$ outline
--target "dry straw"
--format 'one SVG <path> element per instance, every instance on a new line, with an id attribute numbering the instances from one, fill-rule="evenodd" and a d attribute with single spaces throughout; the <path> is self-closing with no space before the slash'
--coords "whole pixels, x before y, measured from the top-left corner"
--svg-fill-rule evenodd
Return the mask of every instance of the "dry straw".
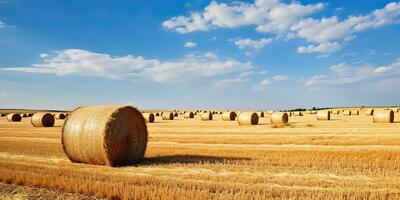
<path id="1" fill-rule="evenodd" d="M 148 137 L 147 127 L 144 119 L 141 113 L 135 108 L 131 106 L 89 106 L 87 107 L 80 107 L 73 111 L 69 117 L 67 118 L 62 130 L 62 143 L 64 151 L 72 162 L 86 163 L 100 165 L 116 166 L 136 163 L 143 159 L 147 145 Z"/>
<path id="2" fill-rule="evenodd" d="M 20 122 L 22 118 L 20 114 L 12 113 L 11 113 L 7 115 L 7 120 L 10 122 Z"/>
<path id="3" fill-rule="evenodd" d="M 258 114 L 260 118 L 264 117 L 264 112 L 257 112 L 257 114 Z"/>
<path id="4" fill-rule="evenodd" d="M 241 125 L 257 125 L 259 120 L 257 113 L 253 112 L 241 112 L 238 117 L 238 124 Z"/>
<path id="5" fill-rule="evenodd" d="M 303 116 L 303 113 L 299 111 L 297 111 L 293 113 L 295 117 L 296 116 Z"/>
<path id="6" fill-rule="evenodd" d="M 276 112 L 272 113 L 270 120 L 271 124 L 276 124 L 281 125 L 279 124 L 284 124 L 288 123 L 289 117 L 287 113 L 285 112 Z"/>
<path id="7" fill-rule="evenodd" d="M 359 111 L 357 110 L 352 110 L 351 113 L 351 115 L 359 115 Z"/>
<path id="8" fill-rule="evenodd" d="M 57 113 L 53 116 L 57 119 L 65 119 L 66 117 L 67 116 L 63 113 Z"/>
<path id="9" fill-rule="evenodd" d="M 194 113 L 192 112 L 187 112 L 184 114 L 184 118 L 194 118 Z"/>
<path id="10" fill-rule="evenodd" d="M 227 111 L 226 113 L 225 111 L 222 115 L 222 120 L 227 121 L 233 121 L 235 120 L 237 116 L 235 112 L 231 111 Z"/>
<path id="11" fill-rule="evenodd" d="M 376 110 L 373 114 L 373 122 L 376 123 L 393 123 L 394 121 L 394 112 L 391 110 Z"/>
<path id="12" fill-rule="evenodd" d="M 174 118 L 174 114 L 172 113 L 167 112 L 163 112 L 162 115 L 162 119 L 165 120 L 173 120 Z"/>
<path id="13" fill-rule="evenodd" d="M 367 109 L 365 114 L 368 116 L 372 116 L 374 113 L 374 109 Z"/>
<path id="14" fill-rule="evenodd" d="M 152 113 L 142 113 L 143 116 L 147 124 L 148 123 L 154 123 L 155 119 L 155 115 Z"/>
<path id="15" fill-rule="evenodd" d="M 208 121 L 213 120 L 213 116 L 212 112 L 208 112 L 206 113 L 202 113 L 201 118 L 202 121 Z"/>
<path id="16" fill-rule="evenodd" d="M 35 127 L 50 127 L 54 126 L 55 120 L 54 116 L 51 113 L 39 112 L 33 115 L 31 119 L 31 124 Z"/>
<path id="17" fill-rule="evenodd" d="M 331 116 L 331 112 L 328 110 L 321 110 L 317 112 L 317 120 L 330 120 Z"/>

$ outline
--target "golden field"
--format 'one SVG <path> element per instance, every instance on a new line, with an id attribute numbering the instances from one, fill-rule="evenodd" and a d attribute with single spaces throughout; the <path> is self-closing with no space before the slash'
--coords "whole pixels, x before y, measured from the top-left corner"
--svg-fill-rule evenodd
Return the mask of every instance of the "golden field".
<path id="1" fill-rule="evenodd" d="M 289 124 L 282 127 L 273 126 L 269 122 L 269 115 L 260 119 L 260 124 L 255 126 L 239 126 L 237 121 L 222 121 L 220 115 L 214 115 L 213 121 L 201 121 L 198 115 L 193 119 L 184 119 L 182 115 L 171 121 L 163 121 L 160 117 L 156 117 L 156 123 L 147 124 L 149 133 L 149 142 L 144 161 L 136 165 L 116 168 L 84 164 L 71 163 L 64 153 L 61 144 L 61 128 L 63 120 L 56 120 L 56 127 L 46 128 L 34 128 L 30 123 L 30 118 L 24 118 L 20 123 L 9 123 L 5 117 L 0 118 L 0 181 L 7 184 L 14 184 L 103 198 L 128 199 L 294 199 L 400 199 L 400 113 L 395 113 L 395 124 L 374 124 L 371 116 L 366 116 L 362 110 L 359 116 L 332 115 L 332 121 L 316 121 L 316 115 L 294 116 L 289 118 Z"/>

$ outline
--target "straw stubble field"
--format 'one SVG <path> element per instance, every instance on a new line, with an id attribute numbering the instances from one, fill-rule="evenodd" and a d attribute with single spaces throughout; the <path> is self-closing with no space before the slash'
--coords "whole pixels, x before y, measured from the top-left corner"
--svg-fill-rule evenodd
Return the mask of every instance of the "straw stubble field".
<path id="1" fill-rule="evenodd" d="M 269 123 L 270 114 L 260 120 L 260 126 L 239 126 L 236 121 L 222 121 L 220 115 L 215 115 L 212 121 L 201 121 L 198 115 L 192 119 L 184 119 L 183 114 L 172 121 L 163 121 L 160 117 L 156 117 L 156 123 L 147 124 L 149 133 L 149 142 L 144 161 L 136 165 L 116 168 L 83 164 L 71 163 L 64 153 L 61 144 L 61 125 L 64 120 L 56 120 L 56 127 L 46 128 L 34 128 L 30 123 L 30 118 L 25 118 L 19 123 L 9 123 L 3 116 L 0 120 L 0 179 L 4 184 L 0 185 L 1 191 L 10 184 L 25 185 L 34 188 L 45 188 L 51 191 L 59 191 L 103 198 L 138 199 L 308 199 L 400 199 L 400 116 L 396 112 L 394 124 L 373 124 L 372 117 L 362 114 L 358 116 L 331 115 L 332 121 L 316 121 L 316 115 L 310 115 L 290 117 L 289 124 L 283 127 L 276 127 Z"/>

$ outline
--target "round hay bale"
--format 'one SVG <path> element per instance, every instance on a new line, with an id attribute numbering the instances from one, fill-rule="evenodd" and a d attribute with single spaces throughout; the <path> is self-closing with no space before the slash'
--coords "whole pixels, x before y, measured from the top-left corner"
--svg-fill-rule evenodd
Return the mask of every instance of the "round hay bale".
<path id="1" fill-rule="evenodd" d="M 33 115 L 31 119 L 31 124 L 35 127 L 50 127 L 54 126 L 55 120 L 54 116 L 51 113 L 39 112 Z"/>
<path id="2" fill-rule="evenodd" d="M 213 120 L 213 116 L 212 112 L 206 112 L 208 113 L 203 113 L 201 116 L 201 120 L 204 121 L 209 121 Z"/>
<path id="3" fill-rule="evenodd" d="M 19 122 L 23 119 L 22 118 L 20 114 L 13 113 L 11 113 L 7 115 L 7 120 L 10 122 Z"/>
<path id="4" fill-rule="evenodd" d="M 271 124 L 284 124 L 288 123 L 289 119 L 289 117 L 287 113 L 285 112 L 275 112 L 271 114 L 271 116 L 270 120 Z"/>
<path id="5" fill-rule="evenodd" d="M 353 112 L 349 110 L 345 110 L 342 112 L 344 116 L 350 116 L 352 113 Z"/>
<path id="6" fill-rule="evenodd" d="M 303 113 L 299 111 L 297 111 L 293 113 L 295 117 L 296 116 L 303 116 Z"/>
<path id="7" fill-rule="evenodd" d="M 257 113 L 261 119 L 262 118 L 265 116 L 264 113 L 265 112 L 257 112 Z"/>
<path id="8" fill-rule="evenodd" d="M 155 115 L 152 113 L 142 113 L 143 116 L 147 124 L 148 123 L 154 123 L 155 119 Z"/>
<path id="9" fill-rule="evenodd" d="M 156 116 L 160 116 L 160 115 L 157 111 L 155 115 Z"/>
<path id="10" fill-rule="evenodd" d="M 148 134 L 145 120 L 140 112 L 135 108 L 131 106 L 88 106 L 86 107 L 80 107 L 73 111 L 66 120 L 62 130 L 62 143 L 64 151 L 70 160 L 73 162 L 85 163 L 98 165 L 117 166 L 136 163 L 140 161 L 144 156 L 148 139 Z"/>
<path id="11" fill-rule="evenodd" d="M 192 112 L 187 112 L 184 114 L 184 118 L 194 118 L 194 113 Z"/>
<path id="12" fill-rule="evenodd" d="M 393 123 L 394 121 L 394 112 L 391 110 L 378 110 L 373 113 L 373 122 L 376 123 Z"/>
<path id="13" fill-rule="evenodd" d="M 173 113 L 165 112 L 162 114 L 162 119 L 165 120 L 173 120 L 174 118 L 174 114 Z"/>
<path id="14" fill-rule="evenodd" d="M 57 113 L 53 116 L 57 119 L 65 119 L 66 117 L 67 116 L 63 113 Z"/>
<path id="15" fill-rule="evenodd" d="M 19 115 L 23 118 L 27 117 L 29 116 L 25 113 Z"/>
<path id="16" fill-rule="evenodd" d="M 328 110 L 321 110 L 317 112 L 317 120 L 330 120 L 331 116 L 330 117 L 331 112 Z"/>
<path id="17" fill-rule="evenodd" d="M 225 121 L 233 121 L 235 120 L 237 116 L 235 112 L 231 111 L 226 111 L 228 112 L 224 112 L 222 115 L 222 120 Z"/>
<path id="18" fill-rule="evenodd" d="M 374 113 L 374 109 L 370 108 L 372 109 L 367 109 L 365 114 L 368 116 L 372 116 Z"/>
<path id="19" fill-rule="evenodd" d="M 257 113 L 253 112 L 241 112 L 239 116 L 238 117 L 238 121 L 239 125 L 257 125 L 259 120 Z"/>
<path id="20" fill-rule="evenodd" d="M 174 115 L 174 117 L 178 117 L 179 115 L 179 114 L 175 112 Z"/>
<path id="21" fill-rule="evenodd" d="M 352 110 L 351 113 L 351 115 L 359 115 L 359 111 L 357 110 Z"/>
<path id="22" fill-rule="evenodd" d="M 7 116 L 7 113 L 3 113 L 2 112 L 1 117 L 3 117 Z"/>

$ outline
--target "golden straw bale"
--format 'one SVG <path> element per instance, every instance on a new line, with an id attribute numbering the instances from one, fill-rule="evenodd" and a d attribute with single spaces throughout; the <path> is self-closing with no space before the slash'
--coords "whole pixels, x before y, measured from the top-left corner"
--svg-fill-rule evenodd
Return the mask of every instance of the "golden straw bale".
<path id="1" fill-rule="evenodd" d="M 350 110 L 345 110 L 342 112 L 344 116 L 348 116 L 352 115 L 352 111 Z"/>
<path id="2" fill-rule="evenodd" d="M 317 112 L 317 120 L 330 120 L 331 116 L 330 117 L 331 112 L 328 110 L 321 110 Z"/>
<path id="3" fill-rule="evenodd" d="M 179 115 L 176 111 L 174 114 L 174 117 L 178 117 Z"/>
<path id="4" fill-rule="evenodd" d="M 257 125 L 259 120 L 257 113 L 253 112 L 241 112 L 238 117 L 238 124 L 241 125 Z"/>
<path id="5" fill-rule="evenodd" d="M 224 112 L 222 115 L 222 120 L 225 121 L 234 121 L 237 116 L 235 112 L 231 111 L 226 111 L 228 112 Z"/>
<path id="6" fill-rule="evenodd" d="M 376 110 L 373 114 L 373 122 L 376 123 L 393 123 L 394 121 L 394 112 L 391 110 Z"/>
<path id="7" fill-rule="evenodd" d="M 167 112 L 163 112 L 162 115 L 162 119 L 165 120 L 173 120 L 174 118 L 174 114 L 172 113 Z"/>
<path id="8" fill-rule="evenodd" d="M 374 109 L 370 108 L 371 109 L 367 109 L 365 114 L 368 116 L 372 116 L 374 113 Z"/>
<path id="9" fill-rule="evenodd" d="M 212 112 L 208 112 L 206 113 L 202 113 L 201 118 L 202 121 L 208 121 L 213 120 L 213 116 Z"/>
<path id="10" fill-rule="evenodd" d="M 66 120 L 62 130 L 62 145 L 65 153 L 72 162 L 84 163 L 100 165 L 115 166 L 137 163 L 144 157 L 148 139 L 148 132 L 145 120 L 140 112 L 135 108 L 131 106 L 88 106 L 86 107 L 80 107 L 74 110 Z"/>
<path id="11" fill-rule="evenodd" d="M 152 113 L 142 113 L 143 116 L 147 124 L 148 123 L 154 123 L 155 119 L 155 115 Z"/>
<path id="12" fill-rule="evenodd" d="M 13 113 L 11 113 L 7 115 L 7 120 L 10 122 L 19 122 L 23 119 L 22 118 L 20 114 Z"/>
<path id="13" fill-rule="evenodd" d="M 285 112 L 275 112 L 273 113 L 272 114 L 270 120 L 271 124 L 284 124 L 288 123 L 289 117 L 287 113 Z"/>
<path id="14" fill-rule="evenodd" d="M 359 115 L 359 110 L 352 110 L 351 113 L 351 115 Z"/>
<path id="15" fill-rule="evenodd" d="M 184 118 L 194 118 L 194 113 L 192 112 L 187 112 L 184 114 Z"/>
<path id="16" fill-rule="evenodd" d="M 303 116 L 303 113 L 300 111 L 295 111 L 297 112 L 293 112 L 294 116 Z"/>
<path id="17" fill-rule="evenodd" d="M 34 114 L 31 119 L 31 124 L 35 127 L 50 127 L 54 126 L 55 120 L 54 116 L 50 113 L 40 112 L 38 112 Z"/>
<path id="18" fill-rule="evenodd" d="M 65 119 L 66 117 L 67 116 L 63 113 L 55 113 L 54 117 L 57 119 Z"/>

